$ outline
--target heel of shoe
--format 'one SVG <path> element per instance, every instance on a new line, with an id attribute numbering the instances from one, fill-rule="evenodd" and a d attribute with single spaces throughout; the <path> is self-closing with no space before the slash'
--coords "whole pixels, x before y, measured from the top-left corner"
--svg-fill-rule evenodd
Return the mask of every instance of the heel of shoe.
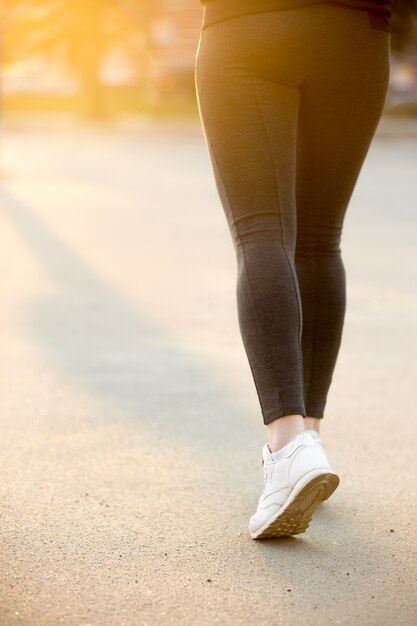
<path id="1" fill-rule="evenodd" d="M 311 478 L 300 490 L 290 502 L 285 504 L 283 508 L 277 513 L 276 517 L 261 529 L 255 533 L 251 533 L 252 539 L 261 539 L 275 537 L 280 537 L 302 533 L 306 531 L 310 523 L 313 514 L 323 501 L 329 498 L 331 494 L 335 491 L 340 481 L 338 475 L 332 472 L 324 472 Z"/>
<path id="2" fill-rule="evenodd" d="M 324 494 L 323 495 L 323 501 L 328 499 L 333 493 L 338 486 L 340 482 L 340 477 L 334 472 L 329 472 L 325 475 L 326 477 L 327 487 Z"/>

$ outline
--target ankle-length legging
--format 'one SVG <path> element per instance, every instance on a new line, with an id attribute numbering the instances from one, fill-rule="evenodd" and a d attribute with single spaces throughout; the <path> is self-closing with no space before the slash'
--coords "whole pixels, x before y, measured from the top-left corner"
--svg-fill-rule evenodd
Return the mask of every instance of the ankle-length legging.
<path id="1" fill-rule="evenodd" d="M 200 117 L 217 188 L 233 241 L 237 263 L 236 295 L 238 324 L 262 411 L 264 425 L 290 413 L 322 418 L 340 347 L 346 307 L 346 274 L 341 255 L 341 236 L 345 213 L 384 106 L 390 73 L 390 33 L 373 27 L 367 11 L 330 3 L 322 3 L 303 7 L 237 16 L 202 28 L 195 58 L 195 82 Z"/>

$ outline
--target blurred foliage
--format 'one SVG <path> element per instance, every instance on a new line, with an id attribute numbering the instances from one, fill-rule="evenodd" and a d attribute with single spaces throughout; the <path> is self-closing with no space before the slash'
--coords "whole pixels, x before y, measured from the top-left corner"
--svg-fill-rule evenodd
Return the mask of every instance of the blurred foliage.
<path id="1" fill-rule="evenodd" d="M 4 61 L 24 59 L 39 54 L 48 56 L 61 65 L 66 72 L 78 80 L 87 104 L 86 114 L 96 117 L 105 116 L 100 75 L 100 65 L 105 55 L 116 46 L 122 47 L 125 54 L 132 59 L 138 74 L 138 81 L 146 79 L 150 49 L 149 32 L 152 15 L 158 5 L 155 0 L 151 3 L 147 0 L 3 0 L 5 42 L 4 47 Z"/>

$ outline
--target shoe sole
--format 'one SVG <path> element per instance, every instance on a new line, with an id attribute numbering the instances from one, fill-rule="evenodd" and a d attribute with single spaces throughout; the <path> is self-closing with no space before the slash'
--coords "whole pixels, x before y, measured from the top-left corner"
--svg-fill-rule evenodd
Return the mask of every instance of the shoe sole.
<path id="1" fill-rule="evenodd" d="M 340 480 L 337 474 L 328 472 L 318 475 L 308 482 L 292 500 L 282 512 L 278 512 L 277 517 L 272 519 L 268 526 L 259 533 L 250 533 L 253 539 L 259 539 L 275 537 L 280 537 L 303 533 L 307 530 L 314 512 L 335 490 L 339 484 Z"/>

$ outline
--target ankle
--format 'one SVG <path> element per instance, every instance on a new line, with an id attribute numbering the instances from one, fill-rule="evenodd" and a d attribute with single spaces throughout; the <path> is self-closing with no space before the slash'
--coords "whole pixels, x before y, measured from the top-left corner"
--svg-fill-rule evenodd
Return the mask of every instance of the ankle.
<path id="1" fill-rule="evenodd" d="M 308 417 L 304 417 L 304 428 L 307 429 L 312 429 L 316 431 L 316 432 L 320 434 L 320 430 L 321 418 Z"/>
<path id="2" fill-rule="evenodd" d="M 293 414 L 293 415 L 282 416 L 267 424 L 268 438 L 268 447 L 272 453 L 277 451 L 295 438 L 299 434 L 305 430 L 304 423 L 304 419 L 302 415 Z"/>

